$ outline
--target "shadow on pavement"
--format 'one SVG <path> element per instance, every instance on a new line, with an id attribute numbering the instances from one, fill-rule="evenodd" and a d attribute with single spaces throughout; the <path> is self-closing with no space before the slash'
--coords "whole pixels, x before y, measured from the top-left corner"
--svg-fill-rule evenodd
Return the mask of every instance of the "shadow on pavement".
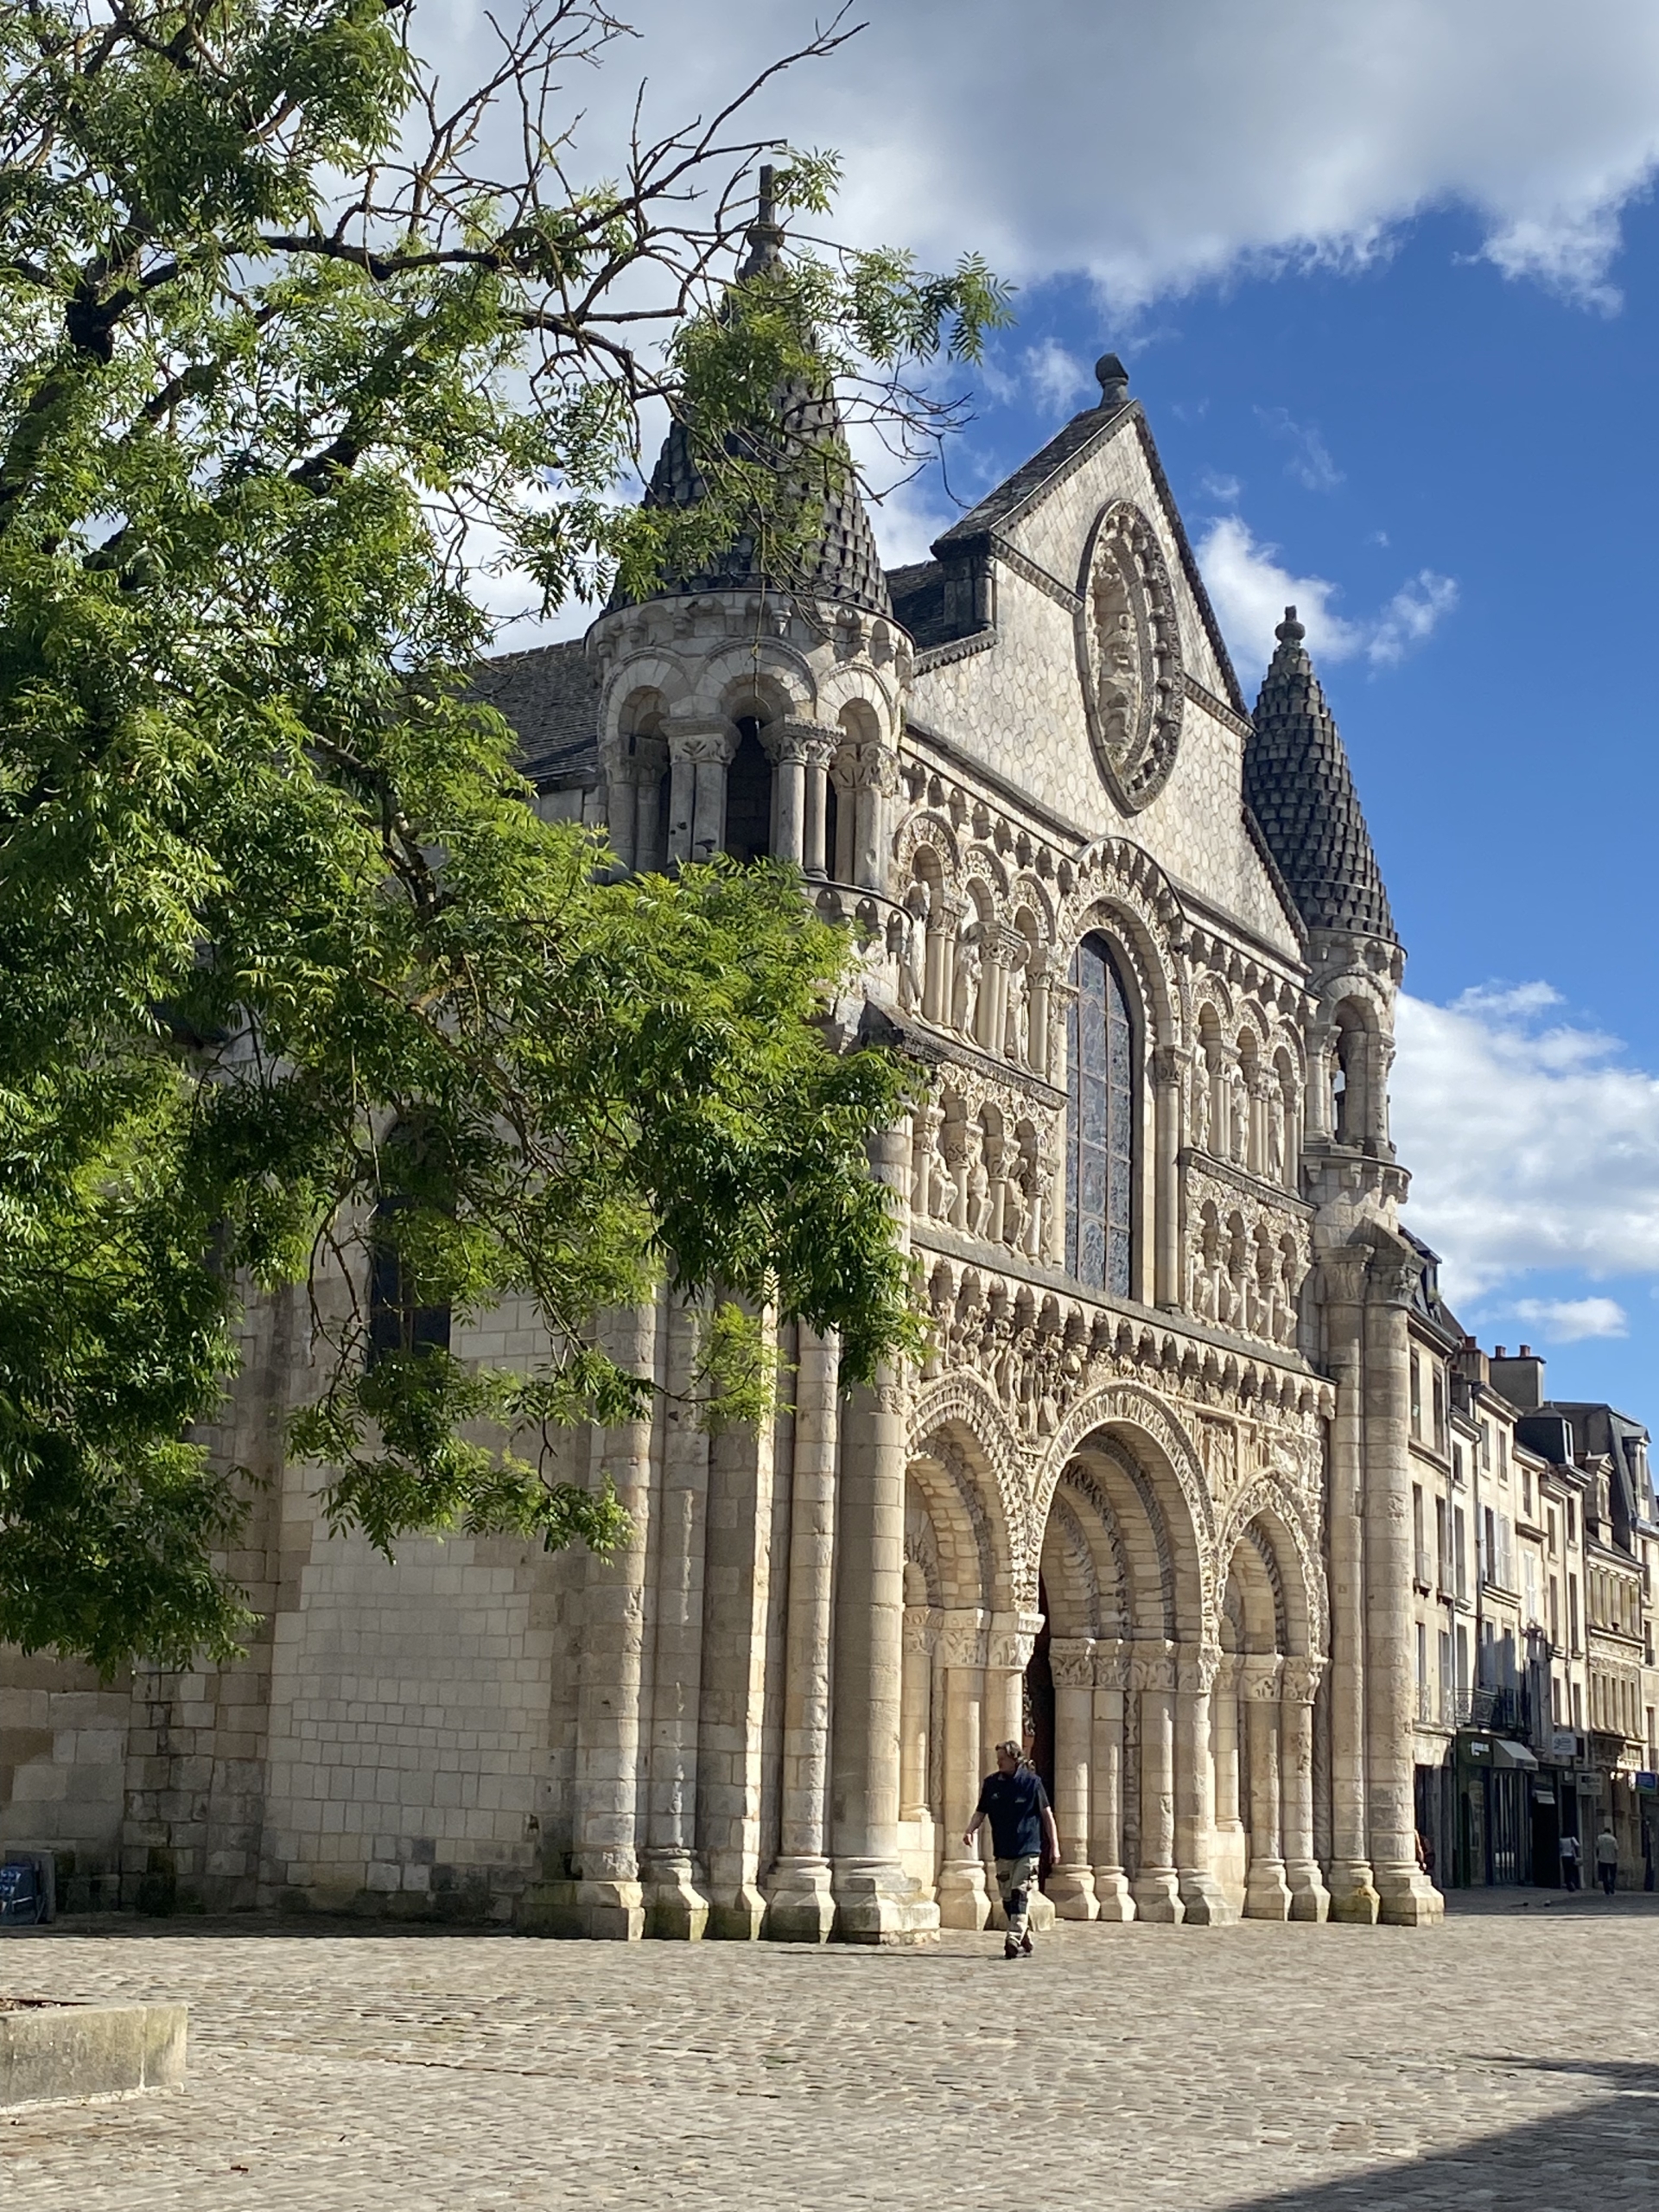
<path id="1" fill-rule="evenodd" d="M 1478 2055 L 1483 2063 L 1509 2070 L 1575 2075 L 1605 2093 L 1561 2113 L 1424 2156 L 1374 2167 L 1363 2174 L 1237 2202 L 1236 2212 L 1438 2212 L 1490 2207 L 1492 2212 L 1599 2212 L 1659 2202 L 1659 2065 L 1643 2063 L 1525 2059 L 1490 2052 Z"/>

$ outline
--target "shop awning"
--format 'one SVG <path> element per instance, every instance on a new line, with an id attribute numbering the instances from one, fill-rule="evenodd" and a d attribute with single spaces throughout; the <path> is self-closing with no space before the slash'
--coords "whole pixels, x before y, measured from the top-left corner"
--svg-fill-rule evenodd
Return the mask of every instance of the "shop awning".
<path id="1" fill-rule="evenodd" d="M 1495 1766 L 1531 1770 L 1535 1770 L 1540 1764 L 1532 1751 L 1523 1744 L 1506 1738 L 1494 1738 L 1492 1741 L 1493 1763 Z"/>

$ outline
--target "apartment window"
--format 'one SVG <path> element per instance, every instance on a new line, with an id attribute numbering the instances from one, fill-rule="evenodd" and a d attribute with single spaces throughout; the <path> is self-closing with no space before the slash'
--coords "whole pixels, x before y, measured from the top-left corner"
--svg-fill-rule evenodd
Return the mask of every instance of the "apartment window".
<path id="1" fill-rule="evenodd" d="M 1470 1687 L 1469 1661 L 1469 1639 L 1467 1628 L 1460 1624 L 1456 1630 L 1456 1688 L 1460 1692 Z"/>
<path id="2" fill-rule="evenodd" d="M 1539 1564 L 1535 1553 L 1529 1548 L 1522 1555 L 1524 1612 L 1528 1624 L 1536 1623 L 1541 1618 Z"/>
<path id="3" fill-rule="evenodd" d="M 1529 1522 L 1532 1516 L 1532 1492 L 1530 1471 L 1523 1461 L 1521 1465 L 1520 1472 L 1522 1512 Z"/>
<path id="4" fill-rule="evenodd" d="M 1576 1542 L 1575 1510 L 1573 1501 L 1570 1498 L 1566 1501 L 1566 1525 L 1567 1541 L 1569 1548 Z"/>
<path id="5" fill-rule="evenodd" d="M 1416 1681 L 1421 1691 L 1427 1687 L 1427 1633 L 1426 1624 L 1420 1621 L 1416 1624 Z"/>
<path id="6" fill-rule="evenodd" d="M 1646 1712 L 1646 1740 L 1649 1749 L 1649 1764 L 1650 1771 L 1659 1764 L 1659 1728 L 1656 1728 L 1656 1720 L 1659 1716 L 1654 1707 L 1647 1707 Z"/>
<path id="7" fill-rule="evenodd" d="M 1437 1450 L 1444 1452 L 1446 1446 L 1446 1390 L 1443 1373 L 1436 1367 L 1433 1380 L 1433 1440 Z"/>
<path id="8" fill-rule="evenodd" d="M 1449 1594 L 1451 1588 L 1450 1558 L 1449 1512 L 1446 1499 L 1437 1497 L 1435 1504 L 1437 1584 L 1441 1592 Z"/>
<path id="9" fill-rule="evenodd" d="M 1548 1579 L 1548 1626 L 1552 1646 L 1558 1646 L 1560 1639 L 1559 1621 L 1559 1588 L 1557 1578 L 1552 1576 Z"/>
<path id="10" fill-rule="evenodd" d="M 1508 1447 L 1508 1432 L 1501 1427 L 1495 1429 L 1495 1455 L 1498 1482 L 1507 1484 L 1509 1478 Z"/>
<path id="11" fill-rule="evenodd" d="M 1428 1560 L 1425 1536 L 1425 1517 L 1423 1492 L 1421 1484 L 1413 1484 L 1412 1493 L 1414 1580 L 1424 1586 L 1428 1582 Z"/>
<path id="12" fill-rule="evenodd" d="M 1439 1637 L 1439 1669 L 1442 1706 L 1442 1718 L 1446 1718 L 1450 1700 L 1455 1688 L 1452 1637 L 1449 1630 L 1442 1630 Z"/>
<path id="13" fill-rule="evenodd" d="M 1421 1438 L 1422 1432 L 1422 1374 L 1421 1356 L 1414 1351 L 1410 1358 L 1410 1427 L 1413 1436 Z"/>
<path id="14" fill-rule="evenodd" d="M 1571 1694 L 1573 1721 L 1573 1726 L 1581 1729 L 1583 1726 L 1582 1686 L 1576 1681 L 1572 1684 Z"/>
<path id="15" fill-rule="evenodd" d="M 1571 1647 L 1575 1651 L 1580 1648 L 1580 1594 L 1579 1581 L 1576 1575 L 1568 1575 L 1568 1620 Z"/>
<path id="16" fill-rule="evenodd" d="M 1497 1580 L 1498 1565 L 1495 1514 L 1491 1507 L 1484 1509 L 1480 1523 L 1481 1551 L 1478 1569 L 1482 1580 L 1489 1583 Z"/>
<path id="17" fill-rule="evenodd" d="M 1548 1549 L 1553 1556 L 1559 1549 L 1559 1521 L 1556 1513 L 1552 1510 L 1548 1515 Z"/>
<path id="18" fill-rule="evenodd" d="M 1456 1597 L 1460 1600 L 1465 1599 L 1467 1592 L 1467 1553 L 1465 1516 L 1461 1510 L 1455 1513 L 1454 1529 L 1454 1558 Z"/>

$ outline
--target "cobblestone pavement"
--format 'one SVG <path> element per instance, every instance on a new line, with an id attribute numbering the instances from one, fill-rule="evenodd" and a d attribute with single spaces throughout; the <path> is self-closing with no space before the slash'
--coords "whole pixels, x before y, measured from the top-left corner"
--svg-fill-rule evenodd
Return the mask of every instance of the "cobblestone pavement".
<path id="1" fill-rule="evenodd" d="M 463 2212 L 569 2206 L 838 2212 L 848 2207 L 1069 2212 L 1204 2212 L 1251 2205 L 1296 2212 L 1492 2206 L 1499 2212 L 1587 2212 L 1659 2202 L 1659 1901 L 1506 1896 L 1427 1932 L 1246 1925 L 1227 1930 L 1060 1927 L 1031 1961 L 1004 1967 L 997 1939 L 947 1936 L 939 1950 L 908 1954 L 768 1946 L 560 1945 L 493 1935 L 350 1934 L 217 1923 L 94 1923 L 6 1939 L 0 1983 L 11 1994 L 187 1999 L 192 2007 L 189 2086 L 167 2096 L 0 2117 L 0 2198 L 31 2212 Z"/>

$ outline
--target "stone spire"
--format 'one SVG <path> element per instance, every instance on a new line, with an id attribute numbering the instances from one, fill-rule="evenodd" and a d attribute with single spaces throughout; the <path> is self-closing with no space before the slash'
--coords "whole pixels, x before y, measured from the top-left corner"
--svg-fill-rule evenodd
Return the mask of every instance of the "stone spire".
<path id="1" fill-rule="evenodd" d="M 1292 606 L 1275 632 L 1278 645 L 1261 690 L 1244 756 L 1243 792 L 1273 857 L 1309 929 L 1337 930 L 1397 941 L 1390 908 L 1341 738 L 1303 642 L 1306 632 Z"/>
<path id="2" fill-rule="evenodd" d="M 774 585 L 891 618 L 891 601 L 873 531 L 858 488 L 832 390 L 828 381 L 815 389 L 797 379 L 778 396 L 777 420 L 755 442 L 781 471 L 790 467 L 790 451 L 807 456 L 803 471 L 808 499 L 821 504 L 822 518 L 800 574 L 786 579 L 765 575 L 753 540 L 746 532 L 696 575 L 664 576 L 654 595 L 658 598 Z M 693 506 L 707 496 L 707 486 L 696 467 L 687 426 L 677 420 L 671 424 L 645 490 L 646 506 Z M 777 219 L 773 167 L 760 168 L 757 216 L 747 231 L 747 253 L 738 274 L 741 282 L 780 263 L 785 232 Z"/>

